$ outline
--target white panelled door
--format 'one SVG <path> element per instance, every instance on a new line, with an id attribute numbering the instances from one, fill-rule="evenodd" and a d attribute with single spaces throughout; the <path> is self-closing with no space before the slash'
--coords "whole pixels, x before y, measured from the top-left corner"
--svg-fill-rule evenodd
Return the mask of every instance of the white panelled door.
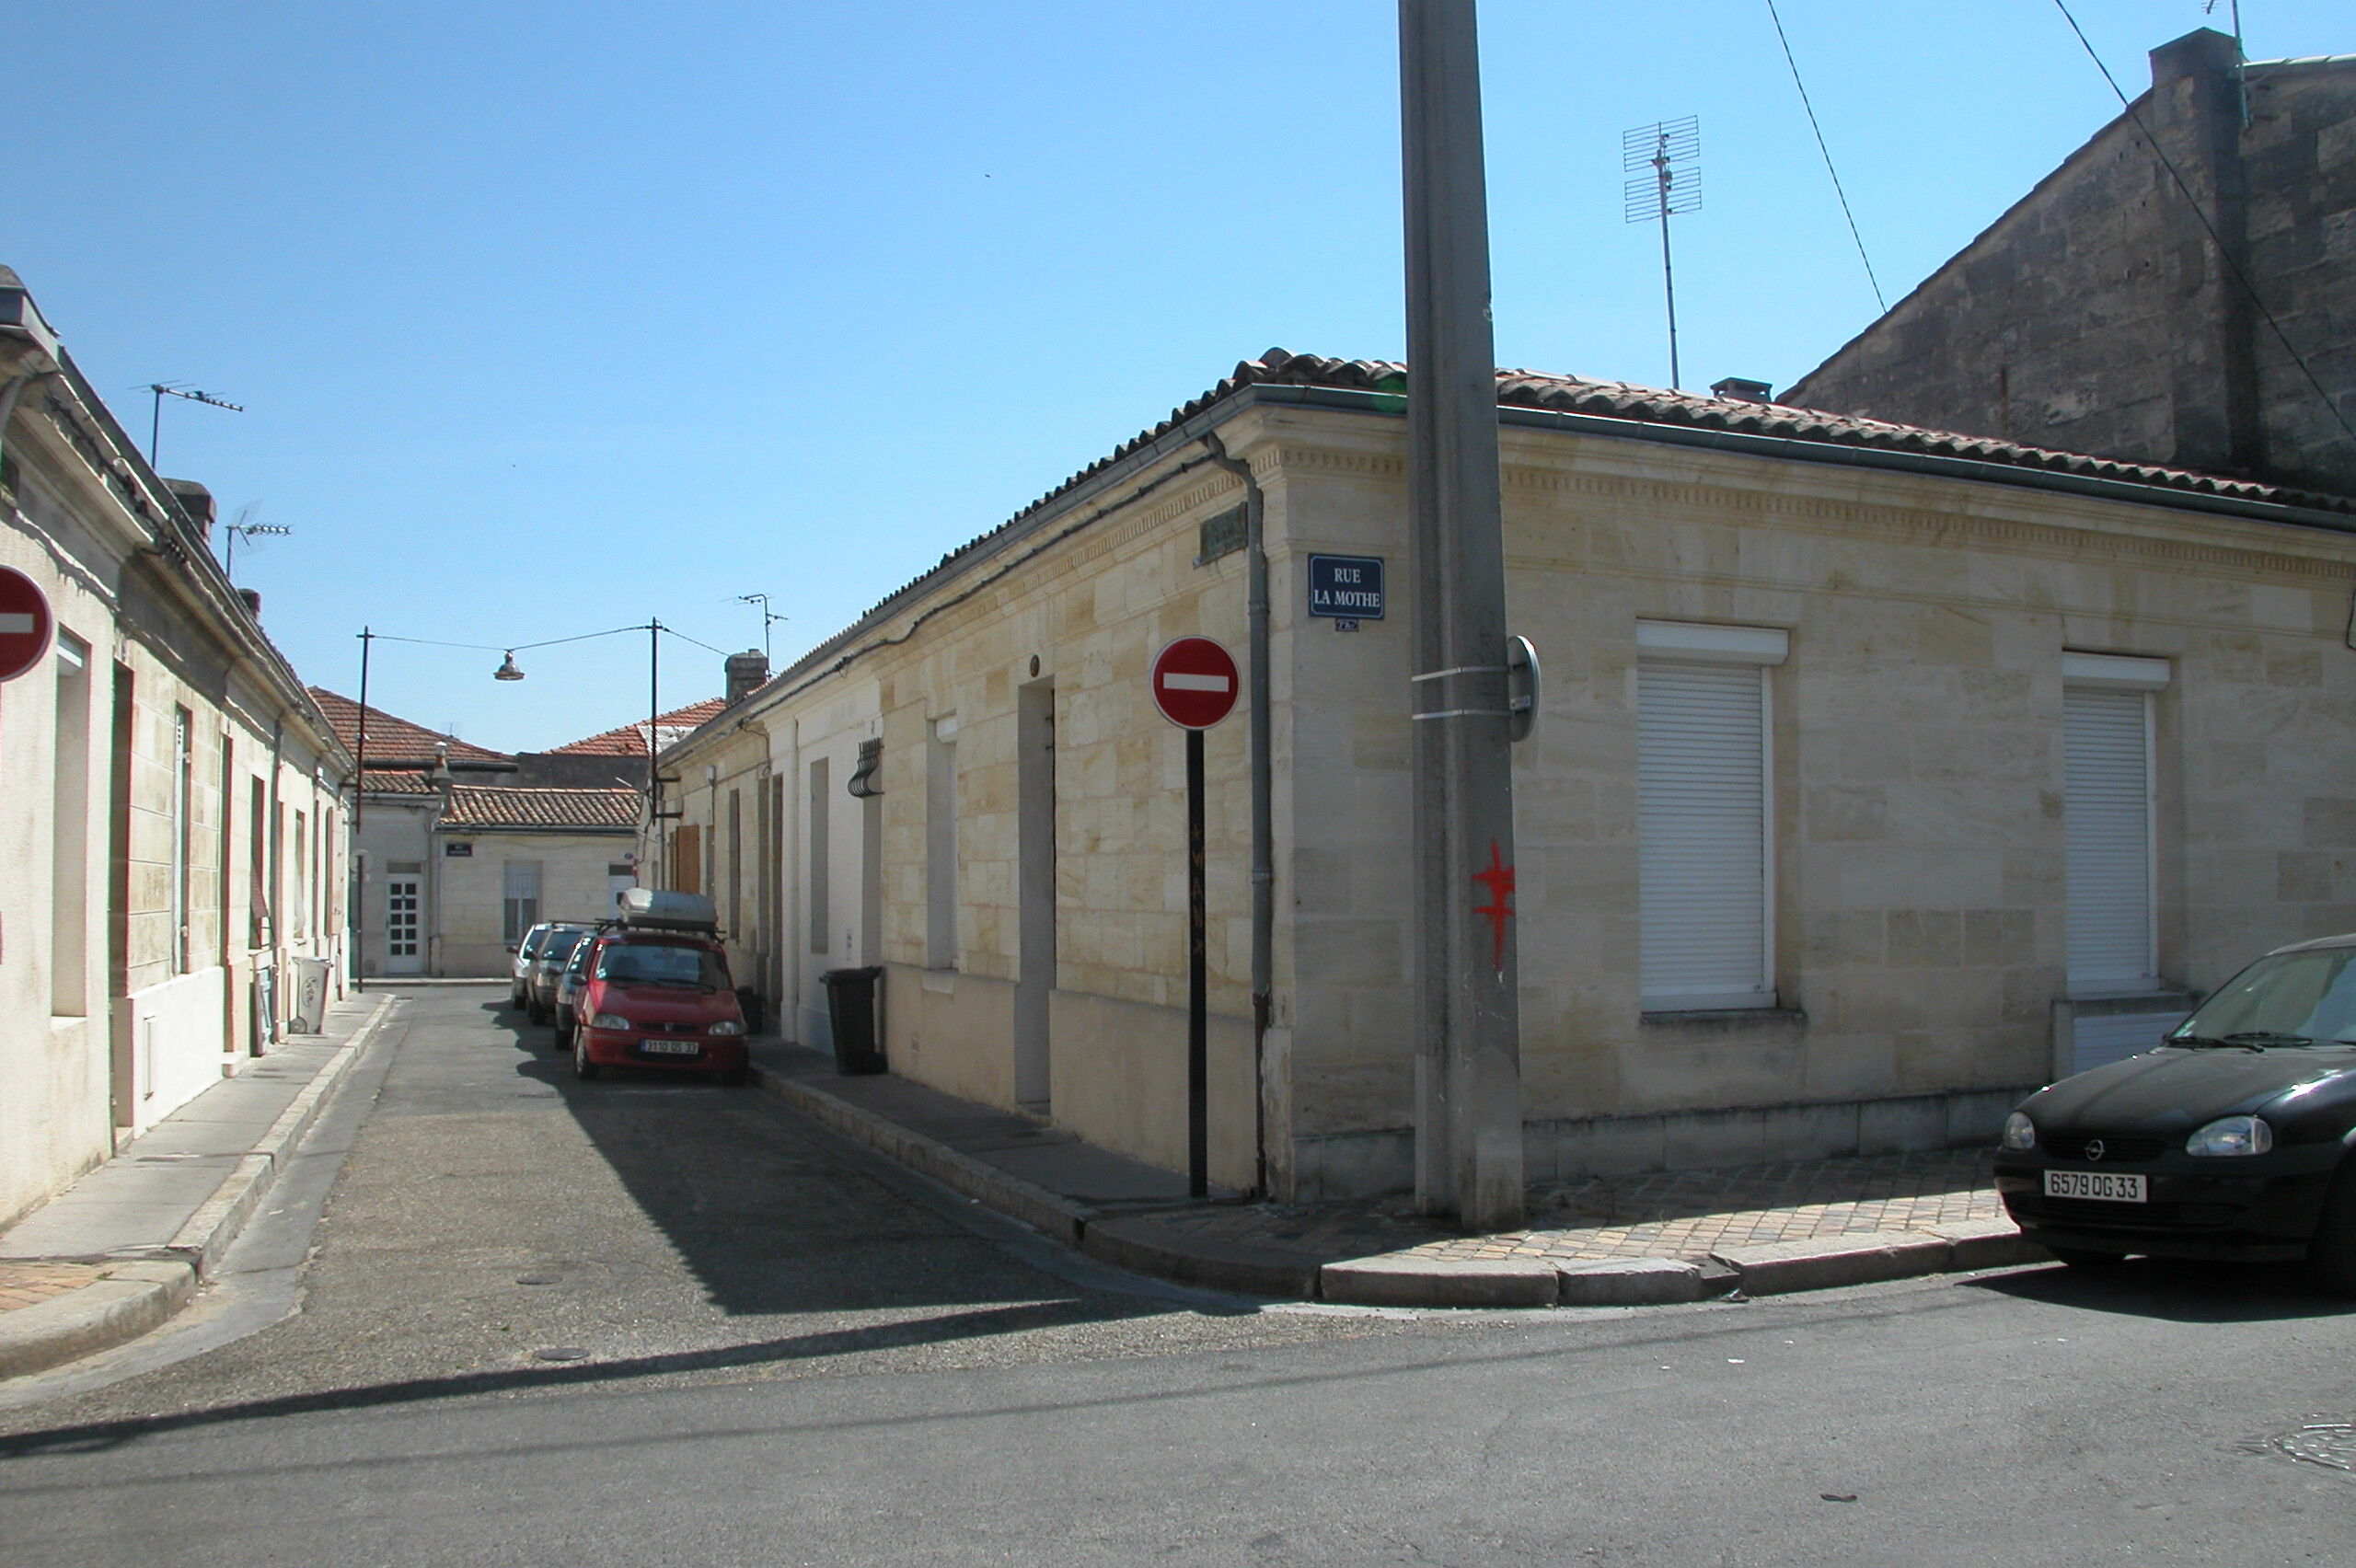
<path id="1" fill-rule="evenodd" d="M 421 945 L 421 911 L 422 880 L 414 877 L 392 877 L 386 882 L 386 974 L 422 974 L 424 965 Z"/>
<path id="2" fill-rule="evenodd" d="M 1638 674 L 1638 794 L 1640 846 L 1641 988 L 1646 1008 L 1658 1009 L 1772 1006 L 1773 994 L 1768 958 L 1768 870 L 1765 669 L 1751 665 L 1645 660 Z"/>
<path id="3" fill-rule="evenodd" d="M 2150 747 L 2150 698 L 2144 691 L 2064 686 L 2066 796 L 2067 962 L 2070 990 L 2078 995 L 2151 988 L 2156 984 L 2153 933 Z"/>

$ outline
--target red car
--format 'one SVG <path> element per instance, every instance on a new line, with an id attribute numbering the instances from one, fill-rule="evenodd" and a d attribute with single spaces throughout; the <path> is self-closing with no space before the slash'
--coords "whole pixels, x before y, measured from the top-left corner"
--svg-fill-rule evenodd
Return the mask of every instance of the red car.
<path id="1" fill-rule="evenodd" d="M 576 1077 L 594 1079 L 606 1066 L 699 1072 L 730 1084 L 743 1081 L 747 1072 L 746 1025 L 729 974 L 724 951 L 709 927 L 710 917 L 685 906 L 689 901 L 708 911 L 709 902 L 687 894 L 660 894 L 652 913 L 645 892 L 626 895 L 622 920 L 595 936 L 567 1018 L 559 1019 L 560 1038 L 569 1037 Z"/>

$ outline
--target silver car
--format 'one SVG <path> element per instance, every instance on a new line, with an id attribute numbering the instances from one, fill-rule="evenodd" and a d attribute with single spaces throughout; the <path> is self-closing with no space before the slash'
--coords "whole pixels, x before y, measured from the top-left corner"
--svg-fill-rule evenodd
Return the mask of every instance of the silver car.
<path id="1" fill-rule="evenodd" d="M 544 940 L 525 981 L 525 1007 L 530 1022 L 548 1023 L 553 1016 L 560 982 L 577 948 L 595 935 L 595 928 L 585 925 L 560 925 L 554 927 Z"/>

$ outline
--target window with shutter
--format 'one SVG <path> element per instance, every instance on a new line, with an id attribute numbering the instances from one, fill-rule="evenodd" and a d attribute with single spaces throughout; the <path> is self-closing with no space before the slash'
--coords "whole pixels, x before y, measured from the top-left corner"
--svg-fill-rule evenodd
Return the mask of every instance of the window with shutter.
<path id="1" fill-rule="evenodd" d="M 1692 663 L 1668 658 L 1646 658 L 1638 673 L 1638 782 L 1642 996 L 1647 1011 L 1773 1006 L 1774 998 L 1770 963 L 1767 732 L 1767 673 L 1761 663 Z"/>
<path id="2" fill-rule="evenodd" d="M 537 860 L 508 860 L 502 866 L 502 940 L 513 947 L 539 921 L 542 863 Z"/>
<path id="3" fill-rule="evenodd" d="M 2147 690 L 2067 683 L 2063 691 L 2066 790 L 2065 847 L 2068 983 L 2073 995 L 2153 988 L 2157 985 L 2153 924 L 2149 694 Z"/>

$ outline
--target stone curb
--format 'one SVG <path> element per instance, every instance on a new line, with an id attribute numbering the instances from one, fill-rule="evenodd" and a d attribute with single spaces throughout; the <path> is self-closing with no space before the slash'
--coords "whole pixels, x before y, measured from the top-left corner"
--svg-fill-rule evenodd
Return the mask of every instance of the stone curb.
<path id="1" fill-rule="evenodd" d="M 1750 1246 L 1722 1246 L 1709 1255 L 1737 1271 L 1741 1290 L 1752 1296 L 1830 1288 L 1948 1272 L 1952 1265 L 1952 1245 L 1944 1239 L 1919 1232 L 1881 1232 Z"/>
<path id="2" fill-rule="evenodd" d="M 133 1340 L 162 1325 L 193 1296 L 197 1284 L 194 1267 L 181 1261 L 127 1262 L 111 1269 L 107 1276 L 58 1297 L 0 1315 L 0 1380 L 41 1371 Z"/>
<path id="3" fill-rule="evenodd" d="M 1726 1293 L 1733 1285 L 1732 1277 L 1706 1280 L 1699 1265 L 1681 1259 L 1643 1258 L 1557 1262 L 1556 1267 L 1559 1306 L 1623 1306 L 1686 1303 Z"/>
<path id="4" fill-rule="evenodd" d="M 160 1251 L 189 1260 L 200 1279 L 209 1277 L 217 1262 L 282 1172 L 316 1120 L 326 1099 L 356 1061 L 391 1009 L 395 997 L 385 997 L 352 1037 L 295 1095 L 251 1152 L 241 1158 L 234 1170 Z"/>
<path id="5" fill-rule="evenodd" d="M 1761 1296 L 2050 1261 L 2050 1255 L 2004 1220 L 1953 1222 L 1918 1231 L 1868 1233 L 1786 1243 L 1721 1247 L 1701 1261 L 1657 1258 L 1581 1261 L 1534 1259 L 1461 1260 L 1393 1254 L 1322 1263 L 1280 1250 L 1197 1237 L 1143 1216 L 1108 1216 L 836 1097 L 806 1080 L 783 1077 L 755 1064 L 752 1083 L 817 1122 L 1080 1251 L 1119 1267 L 1196 1286 L 1261 1297 L 1373 1306 L 1422 1308 L 1585 1307 L 1661 1305 L 1716 1298 L 1734 1291 Z"/>
<path id="6" fill-rule="evenodd" d="M 1330 1302 L 1381 1306 L 1493 1307 L 1536 1307 L 1555 1305 L 1560 1288 L 1554 1263 L 1540 1259 L 1453 1260 L 1392 1255 L 1325 1263 L 1318 1273 L 1322 1296 Z"/>
<path id="7" fill-rule="evenodd" d="M 397 998 L 386 996 L 355 1032 L 295 1096 L 260 1141 L 165 1246 L 113 1263 L 102 1278 L 51 1299 L 0 1314 L 0 1380 L 43 1370 L 127 1343 L 160 1327 L 192 1297 L 267 1193 L 315 1121 L 326 1098 L 372 1041 Z"/>
<path id="8" fill-rule="evenodd" d="M 1289 1299 L 1312 1299 L 1318 1295 L 1320 1266 L 1311 1259 L 1280 1251 L 1197 1238 L 1144 1217 L 1090 1219 L 1082 1232 L 1081 1251 L 1117 1266 L 1185 1284 L 1234 1293 Z"/>
<path id="9" fill-rule="evenodd" d="M 755 1064 L 748 1074 L 754 1085 L 824 1125 L 1071 1246 L 1078 1247 L 1094 1210 L 1008 1173 L 867 1110 L 846 1102 L 802 1080 L 782 1077 Z"/>

